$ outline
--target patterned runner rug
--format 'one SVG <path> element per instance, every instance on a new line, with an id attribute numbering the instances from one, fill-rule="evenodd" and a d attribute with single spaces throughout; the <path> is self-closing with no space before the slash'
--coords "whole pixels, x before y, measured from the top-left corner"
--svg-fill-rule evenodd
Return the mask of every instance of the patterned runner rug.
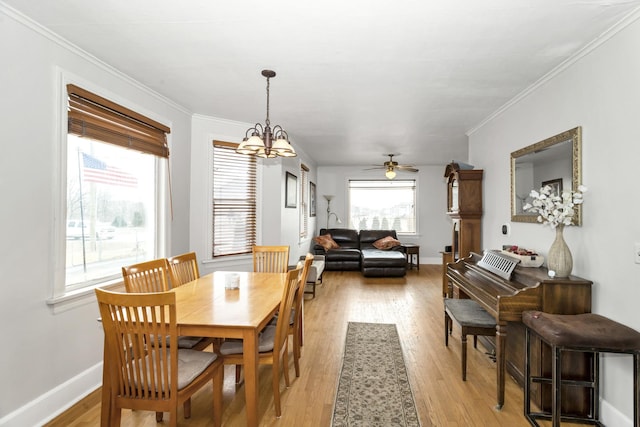
<path id="1" fill-rule="evenodd" d="M 389 426 L 408 427 L 419 427 L 420 425 L 404 362 L 398 334 L 395 324 L 360 323 L 349 322 L 347 332 L 342 370 L 340 375 L 332 421 L 332 427 L 385 427 Z"/>

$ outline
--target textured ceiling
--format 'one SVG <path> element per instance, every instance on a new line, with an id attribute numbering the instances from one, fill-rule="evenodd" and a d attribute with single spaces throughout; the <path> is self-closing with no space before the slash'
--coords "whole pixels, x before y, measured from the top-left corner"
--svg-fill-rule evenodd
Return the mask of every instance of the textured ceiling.
<path id="1" fill-rule="evenodd" d="M 101 1 L 71 0 L 4 0 L 6 4 L 74 44 L 194 113 L 250 123 L 264 122 L 266 111 L 266 82 L 259 72 L 267 67 L 278 73 L 271 81 L 271 123 L 287 129 L 293 142 L 321 165 L 360 165 L 383 164 L 387 153 L 399 153 L 395 160 L 402 164 L 429 165 L 467 159 L 467 138 L 465 133 L 546 74 L 600 36 L 640 6 L 640 1 L 512 0 L 486 0 L 432 1 L 333 0 L 310 2 L 295 0 L 176 1 L 172 0 Z"/>

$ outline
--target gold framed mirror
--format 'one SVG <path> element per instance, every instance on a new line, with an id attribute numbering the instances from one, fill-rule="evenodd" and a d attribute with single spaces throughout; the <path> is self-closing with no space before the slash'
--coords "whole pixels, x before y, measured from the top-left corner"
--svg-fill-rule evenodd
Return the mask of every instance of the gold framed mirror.
<path id="1" fill-rule="evenodd" d="M 522 208 L 526 203 L 531 202 L 529 195 L 532 189 L 538 190 L 545 184 L 550 184 L 559 191 L 570 189 L 575 191 L 581 183 L 581 127 L 576 127 L 511 153 L 510 159 L 511 169 L 511 220 L 515 222 L 537 222 L 537 214 L 525 212 Z M 582 222 L 582 205 L 577 205 L 574 225 L 580 226 Z"/>

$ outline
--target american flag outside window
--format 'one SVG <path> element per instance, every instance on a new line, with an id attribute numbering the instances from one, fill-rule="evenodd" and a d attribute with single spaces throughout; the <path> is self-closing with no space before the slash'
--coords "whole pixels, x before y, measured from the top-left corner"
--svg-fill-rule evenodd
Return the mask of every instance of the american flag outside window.
<path id="1" fill-rule="evenodd" d="M 85 181 L 111 185 L 129 187 L 133 188 L 137 187 L 138 182 L 136 177 L 115 167 L 110 166 L 105 162 L 98 159 L 85 153 L 82 153 L 83 165 L 83 177 Z"/>

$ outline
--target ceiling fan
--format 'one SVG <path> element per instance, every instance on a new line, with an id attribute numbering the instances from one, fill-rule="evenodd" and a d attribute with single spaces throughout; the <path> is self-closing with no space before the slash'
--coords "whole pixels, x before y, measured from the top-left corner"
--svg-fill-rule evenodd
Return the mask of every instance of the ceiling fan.
<path id="1" fill-rule="evenodd" d="M 394 154 L 386 154 L 386 156 L 389 156 L 389 160 L 384 162 L 382 166 L 375 166 L 366 170 L 381 169 L 385 169 L 385 176 L 389 179 L 394 179 L 396 175 L 396 170 L 399 170 L 411 172 L 416 172 L 420 171 L 411 165 L 401 165 L 397 162 L 393 160 Z"/>

